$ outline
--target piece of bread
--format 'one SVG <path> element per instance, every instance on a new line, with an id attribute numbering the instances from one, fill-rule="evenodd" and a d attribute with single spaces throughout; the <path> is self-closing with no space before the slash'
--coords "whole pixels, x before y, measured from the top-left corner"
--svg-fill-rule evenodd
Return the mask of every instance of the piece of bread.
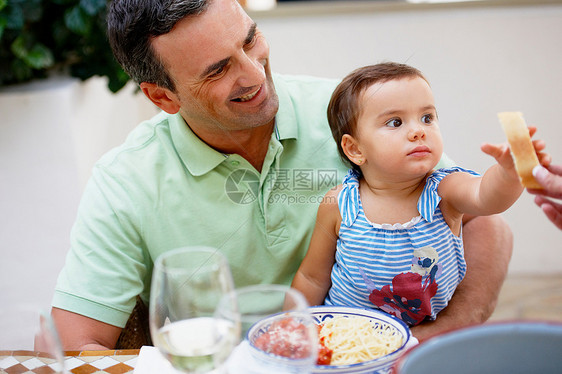
<path id="1" fill-rule="evenodd" d="M 535 179 L 532 174 L 532 171 L 535 166 L 539 165 L 539 161 L 532 143 L 528 130 L 521 112 L 500 112 L 498 116 L 510 147 L 511 154 L 513 158 L 517 172 L 520 178 L 522 185 L 526 188 L 542 189 L 542 187 Z"/>

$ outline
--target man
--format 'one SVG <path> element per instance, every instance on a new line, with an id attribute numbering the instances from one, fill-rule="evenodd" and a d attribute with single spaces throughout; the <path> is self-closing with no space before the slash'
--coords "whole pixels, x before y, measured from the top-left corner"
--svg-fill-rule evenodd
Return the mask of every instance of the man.
<path id="1" fill-rule="evenodd" d="M 169 2 L 138 0 L 113 0 L 108 19 L 110 40 L 116 57 L 150 100 L 165 112 L 142 124 L 131 133 L 124 145 L 108 153 L 97 164 L 84 194 L 72 234 L 71 249 L 56 288 L 52 312 L 65 349 L 104 349 L 113 347 L 134 305 L 136 295 L 148 301 L 152 263 L 159 254 L 176 247 L 191 245 L 207 245 L 217 248 L 228 257 L 237 287 L 257 283 L 290 283 L 307 249 L 319 201 L 326 191 L 338 183 L 347 168 L 339 159 L 326 121 L 326 108 L 331 93 L 337 82 L 312 78 L 272 76 L 269 63 L 269 47 L 260 31 L 235 0 L 192 0 Z M 437 321 L 419 325 L 413 333 L 420 338 L 451 328 L 484 321 L 492 312 L 510 258 L 512 243 L 511 232 L 499 217 L 478 217 L 469 222 L 464 229 L 466 254 L 469 270 L 453 299 Z"/>

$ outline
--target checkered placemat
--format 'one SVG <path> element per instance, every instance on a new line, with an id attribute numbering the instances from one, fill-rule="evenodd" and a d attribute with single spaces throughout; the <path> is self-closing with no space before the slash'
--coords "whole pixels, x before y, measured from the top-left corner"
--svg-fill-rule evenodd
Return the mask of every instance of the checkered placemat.
<path id="1" fill-rule="evenodd" d="M 106 373 L 113 374 L 117 374 L 132 373 L 138 359 L 138 354 L 139 350 L 113 350 L 109 351 L 97 351 L 65 352 L 65 367 L 70 373 L 77 374 L 102 374 Z M 40 352 L 24 351 L 0 351 L 0 374 L 49 374 L 58 372 L 60 368 L 59 364 L 55 360 Z"/>

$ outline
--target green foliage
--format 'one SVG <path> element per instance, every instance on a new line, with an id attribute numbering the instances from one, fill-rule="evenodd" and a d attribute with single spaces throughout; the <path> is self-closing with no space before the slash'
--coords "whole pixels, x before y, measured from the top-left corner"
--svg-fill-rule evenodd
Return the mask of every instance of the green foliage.
<path id="1" fill-rule="evenodd" d="M 105 19 L 108 0 L 0 0 L 0 86 L 10 85 L 47 77 L 50 72 L 61 72 L 85 80 L 93 76 L 106 76 L 108 80 L 108 88 L 115 93 L 128 82 L 129 78 L 113 57 L 106 35 L 106 24 Z"/>

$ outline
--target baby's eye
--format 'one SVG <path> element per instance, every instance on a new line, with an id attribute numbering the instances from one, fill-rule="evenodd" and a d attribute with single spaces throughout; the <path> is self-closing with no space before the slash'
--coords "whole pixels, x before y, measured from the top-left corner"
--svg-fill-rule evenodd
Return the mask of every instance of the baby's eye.
<path id="1" fill-rule="evenodd" d="M 402 124 L 402 120 L 398 118 L 393 118 L 386 122 L 385 125 L 390 127 L 394 127 L 396 128 L 401 126 Z"/>
<path id="2" fill-rule="evenodd" d="M 432 114 L 426 114 L 421 117 L 422 122 L 425 124 L 430 124 L 432 123 L 434 118 Z"/>

